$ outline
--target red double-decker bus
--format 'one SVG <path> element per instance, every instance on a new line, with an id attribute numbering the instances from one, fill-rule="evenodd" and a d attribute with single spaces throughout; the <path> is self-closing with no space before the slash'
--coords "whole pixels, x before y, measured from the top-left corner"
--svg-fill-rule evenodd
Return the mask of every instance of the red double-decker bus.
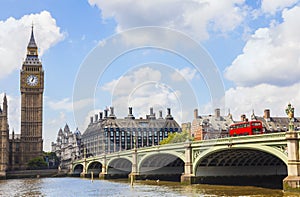
<path id="1" fill-rule="evenodd" d="M 229 131 L 229 135 L 232 136 L 249 135 L 262 134 L 263 132 L 262 122 L 260 121 L 254 120 L 256 121 L 251 121 L 241 122 L 230 125 Z"/>

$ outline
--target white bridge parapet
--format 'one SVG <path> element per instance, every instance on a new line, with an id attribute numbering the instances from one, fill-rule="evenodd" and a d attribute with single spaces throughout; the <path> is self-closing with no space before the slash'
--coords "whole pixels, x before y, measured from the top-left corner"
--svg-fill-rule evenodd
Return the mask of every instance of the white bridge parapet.
<path id="1" fill-rule="evenodd" d="M 206 168 L 213 164 L 211 158 L 218 159 L 217 165 L 219 165 L 218 170 L 222 169 L 220 162 L 227 162 L 228 166 L 230 161 L 221 161 L 222 157 L 234 159 L 230 154 L 236 152 L 236 155 L 243 154 L 257 153 L 257 157 L 264 157 L 265 160 L 272 159 L 277 162 L 281 161 L 284 165 L 288 166 L 291 164 L 288 160 L 288 143 L 286 136 L 286 132 L 282 132 L 278 133 L 274 133 L 246 136 L 242 136 L 205 140 L 201 141 L 187 142 L 147 147 L 105 154 L 81 159 L 73 162 L 72 166 L 73 172 L 77 165 L 82 165 L 84 174 L 88 172 L 89 165 L 96 161 L 102 164 L 102 170 L 101 174 L 110 174 L 109 169 L 112 165 L 122 161 L 123 163 L 128 165 L 131 164 L 131 171 L 137 176 L 143 175 L 142 168 L 143 164 L 145 169 L 153 169 L 153 167 L 145 167 L 145 162 L 149 162 L 151 158 L 162 158 L 170 156 L 177 158 L 183 162 L 183 174 L 181 180 L 182 182 L 193 183 L 195 178 L 201 174 L 199 165 L 203 166 L 207 164 Z M 241 166 L 243 161 L 236 160 Z M 299 146 L 296 151 L 299 158 Z M 252 165 L 256 165 L 252 161 L 248 160 Z M 283 172 L 282 168 L 276 170 Z M 260 160 L 259 162 L 268 162 L 266 161 Z M 298 137 L 300 132 L 296 132 Z M 122 169 L 127 168 L 124 165 Z M 249 165 L 245 163 L 244 165 Z M 156 172 L 161 172 L 161 170 Z"/>

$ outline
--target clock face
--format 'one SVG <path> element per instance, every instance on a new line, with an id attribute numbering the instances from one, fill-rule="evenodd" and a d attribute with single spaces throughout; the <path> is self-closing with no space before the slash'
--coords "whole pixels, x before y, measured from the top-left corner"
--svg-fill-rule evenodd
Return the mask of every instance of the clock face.
<path id="1" fill-rule="evenodd" d="M 35 75 L 29 75 L 26 80 L 26 81 L 29 86 L 36 86 L 38 82 L 38 77 Z"/>

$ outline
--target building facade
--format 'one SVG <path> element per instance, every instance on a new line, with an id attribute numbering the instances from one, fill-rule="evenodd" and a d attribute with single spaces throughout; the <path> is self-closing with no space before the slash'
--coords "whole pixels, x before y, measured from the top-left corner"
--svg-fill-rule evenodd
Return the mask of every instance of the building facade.
<path id="1" fill-rule="evenodd" d="M 26 168 L 28 161 L 38 156 L 42 156 L 43 152 L 42 126 L 43 110 L 43 102 L 44 80 L 44 73 L 43 68 L 38 56 L 38 48 L 34 39 L 33 26 L 29 43 L 27 47 L 27 55 L 22 67 L 20 74 L 21 107 L 21 150 L 22 154 L 20 160 L 20 168 Z"/>
<path id="2" fill-rule="evenodd" d="M 259 116 L 255 115 L 254 111 L 253 111 L 251 116 L 251 120 L 259 120 L 263 123 L 263 127 L 264 133 L 283 132 L 284 132 L 288 131 L 289 127 L 289 118 L 287 117 L 272 117 L 271 114 L 270 109 L 265 109 L 263 115 L 264 116 Z M 293 117 L 293 121 L 295 126 L 295 130 L 298 131 L 300 130 L 300 118 L 298 117 Z"/>
<path id="3" fill-rule="evenodd" d="M 198 109 L 194 109 L 194 118 L 192 122 L 191 129 L 191 136 L 194 137 L 194 140 L 199 140 L 214 139 L 218 138 L 227 137 L 228 136 L 228 132 L 229 126 L 233 123 L 234 123 L 232 116 L 230 113 L 226 116 L 221 116 L 220 111 L 220 109 L 215 109 L 215 113 L 212 115 L 203 115 L 199 116 L 198 113 Z"/>
<path id="4" fill-rule="evenodd" d="M 82 154 L 81 141 L 81 134 L 79 130 L 77 128 L 74 133 L 70 130 L 68 125 L 66 124 L 63 130 L 61 128 L 59 129 L 56 142 L 51 144 L 52 152 L 54 152 L 58 158 L 60 162 L 60 165 L 59 165 L 61 169 L 68 169 L 69 171 L 69 168 L 72 162 L 76 159 L 80 158 Z"/>
<path id="5" fill-rule="evenodd" d="M 104 117 L 102 112 L 95 115 L 95 120 L 92 116 L 89 126 L 82 135 L 82 142 L 84 147 L 84 151 L 87 156 L 95 156 L 100 154 L 132 149 L 135 148 L 158 145 L 160 141 L 168 137 L 169 133 L 177 132 L 181 132 L 181 129 L 179 125 L 174 119 L 171 114 L 171 109 L 168 108 L 166 117 L 164 119 L 160 110 L 158 118 L 153 111 L 153 108 L 150 108 L 150 114 L 143 118 L 136 119 L 133 114 L 130 106 L 128 114 L 125 118 L 117 118 L 114 113 L 114 108 L 112 107 L 109 109 L 104 110 Z"/>
<path id="6" fill-rule="evenodd" d="M 43 68 L 38 56 L 38 48 L 34 39 L 33 26 L 32 29 L 29 43 L 27 47 L 27 54 L 20 73 L 21 110 L 21 125 L 20 134 L 15 134 L 13 130 L 10 135 L 8 121 L 8 107 L 6 94 L 3 99 L 3 109 L 0 109 L 0 129 L 1 133 L 0 142 L 0 176 L 5 177 L 7 171 L 14 170 L 26 169 L 28 162 L 32 159 L 43 155 L 42 123 L 43 111 L 43 101 L 44 79 L 44 73 Z"/>

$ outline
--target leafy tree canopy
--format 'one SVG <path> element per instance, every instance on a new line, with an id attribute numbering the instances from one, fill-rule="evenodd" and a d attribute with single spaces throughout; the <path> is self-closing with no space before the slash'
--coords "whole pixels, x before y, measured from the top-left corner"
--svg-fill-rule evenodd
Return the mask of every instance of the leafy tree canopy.
<path id="1" fill-rule="evenodd" d="M 169 133 L 168 138 L 166 138 L 160 142 L 160 145 L 173 143 L 177 143 L 184 142 L 188 140 L 192 141 L 193 140 L 192 136 L 191 138 L 189 134 L 187 131 L 181 131 L 183 132 L 178 133 L 180 132 L 173 133 Z"/>
<path id="2" fill-rule="evenodd" d="M 47 167 L 47 163 L 44 161 L 43 157 L 36 157 L 34 158 L 30 160 L 29 160 L 28 164 L 28 168 L 31 169 L 42 169 Z"/>

